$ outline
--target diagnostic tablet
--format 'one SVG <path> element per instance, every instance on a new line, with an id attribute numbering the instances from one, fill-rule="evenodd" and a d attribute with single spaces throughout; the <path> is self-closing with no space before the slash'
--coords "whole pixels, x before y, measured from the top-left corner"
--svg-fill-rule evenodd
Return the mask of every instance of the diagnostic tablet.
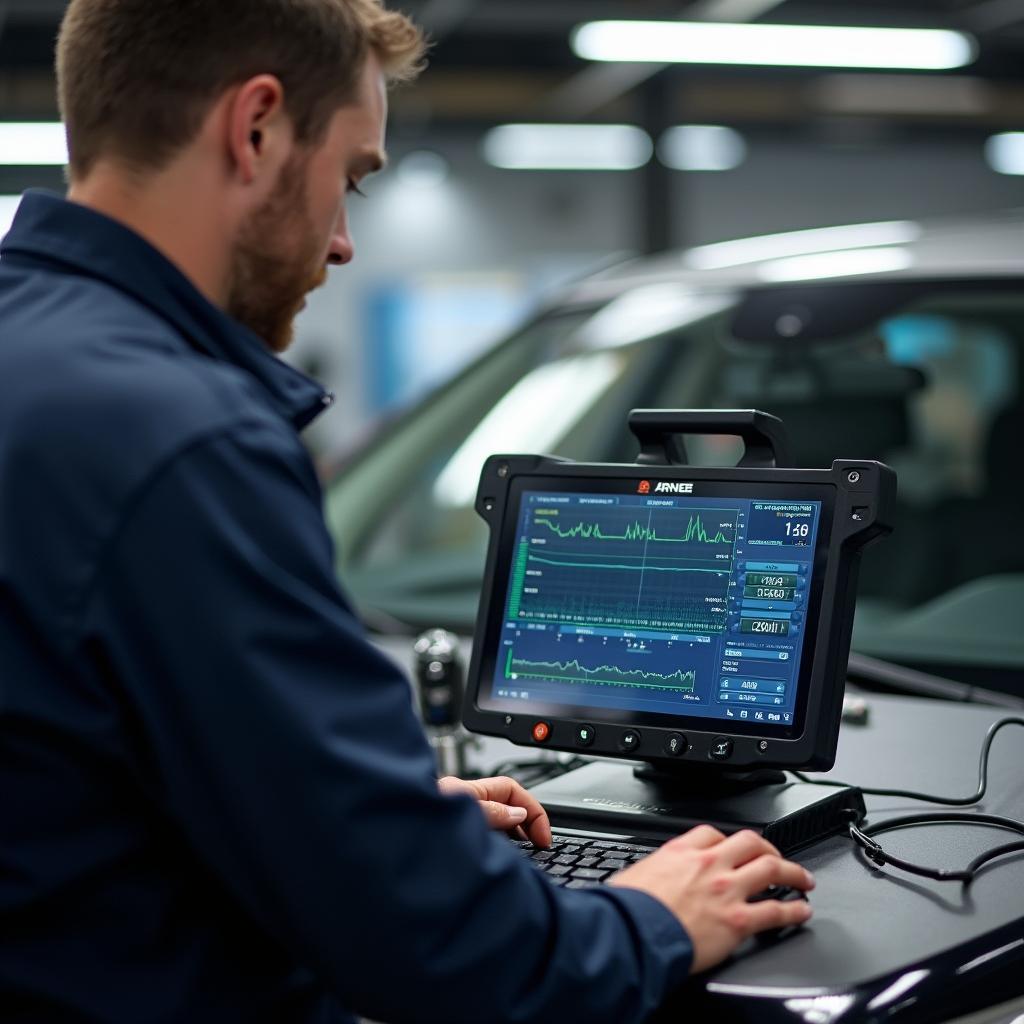
<path id="1" fill-rule="evenodd" d="M 865 543 L 887 531 L 896 482 L 888 467 L 869 461 L 836 462 L 829 471 L 767 468 L 695 469 L 683 466 L 589 465 L 535 456 L 494 456 L 484 466 L 476 507 L 492 529 L 464 716 L 468 728 L 525 744 L 683 766 L 827 768 L 834 762 L 854 607 L 857 556 Z"/>

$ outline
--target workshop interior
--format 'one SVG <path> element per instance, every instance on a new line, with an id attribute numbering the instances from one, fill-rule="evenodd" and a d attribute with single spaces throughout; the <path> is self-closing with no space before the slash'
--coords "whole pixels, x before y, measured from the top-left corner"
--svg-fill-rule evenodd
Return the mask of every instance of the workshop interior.
<path id="1" fill-rule="evenodd" d="M 748 902 L 808 903 L 814 917 L 747 936 L 723 960 L 667 987 L 647 1016 L 574 1017 L 568 1003 L 511 1003 L 467 1021 L 637 1020 L 761 1024 L 1024 1024 L 1024 0 L 393 0 L 429 40 L 420 76 L 389 88 L 385 166 L 344 198 L 351 245 L 296 315 L 293 344 L 272 359 L 282 387 L 317 388 L 323 407 L 286 452 L 311 468 L 291 475 L 323 517 L 278 512 L 325 564 L 312 583 L 289 565 L 289 544 L 238 545 L 240 594 L 284 579 L 296 632 L 279 643 L 223 606 L 223 637 L 283 670 L 280 687 L 301 675 L 307 643 L 318 672 L 400 674 L 437 778 L 511 779 L 548 813 L 550 844 L 517 825 L 498 837 L 554 900 L 614 902 L 617 878 L 707 824 L 728 838 L 750 830 L 815 877 L 813 891 L 773 881 Z M 52 196 L 77 195 L 54 62 L 67 0 L 0 0 L 0 240 L 0 416 L 0 796 L 23 790 L 30 741 L 99 764 L 90 747 L 114 720 L 63 717 L 29 728 L 32 684 L 8 635 L 58 659 L 19 592 L 21 539 L 45 528 L 55 560 L 78 533 L 74 510 L 107 502 L 114 475 L 82 476 L 91 439 L 85 414 L 75 444 L 18 402 L 25 327 L 60 304 L 70 332 L 84 298 L 53 290 L 30 246 L 45 240 Z M 141 1017 L 148 966 L 112 965 L 112 1001 L 90 1003 L 93 984 L 70 955 L 45 972 L 46 927 L 86 935 L 101 902 L 57 920 L 26 881 L 60 819 L 38 832 L 13 817 L 10 848 L 0 839 L 0 1022 L 452 1020 L 436 1010 L 340 983 L 299 926 L 267 931 L 355 1015 L 250 1016 L 160 1007 Z M 168 835 L 168 859 L 190 847 L 189 810 L 161 794 L 167 770 L 147 745 L 149 705 L 136 709 L 113 646 L 97 655 L 128 739 L 116 762 Z M 144 647 L 148 592 L 168 616 L 174 558 L 156 555 L 144 574 L 125 576 L 122 628 Z M 317 774 L 350 707 L 316 694 L 325 748 L 291 748 L 288 762 Z M 351 786 L 416 748 L 399 723 L 394 747 L 360 747 Z M 344 602 L 353 654 L 319 655 L 331 602 Z M 71 573 L 52 610 L 62 625 L 93 591 Z M 197 592 L 229 568 L 209 545 L 190 571 Z M 239 363 L 217 394 L 226 418 L 234 394 L 262 389 Z M 105 403 L 119 355 L 101 349 L 93 375 Z M 159 728 L 203 729 L 169 699 Z M 55 473 L 52 501 L 27 511 L 22 496 Z M 184 502 L 163 507 L 169 538 L 192 513 Z M 189 948 L 198 977 L 207 951 L 171 929 L 163 939 Z M 274 507 L 238 511 L 274 531 Z M 295 0 L 296 6 L 377 4 L 377 0 Z M 109 288 L 103 259 L 79 272 Z M 72 0 L 117 12 L 136 0 Z M 199 844 L 210 877 L 231 873 Z M 90 715 L 109 698 L 75 691 Z M 244 884 L 223 890 L 250 912 Z M 397 878 L 380 914 L 409 888 Z M 195 3 L 179 5 L 183 40 Z M 272 762 L 276 728 L 259 735 Z M 186 413 L 170 392 L 168 422 Z M 218 770 L 196 753 L 194 772 Z"/>

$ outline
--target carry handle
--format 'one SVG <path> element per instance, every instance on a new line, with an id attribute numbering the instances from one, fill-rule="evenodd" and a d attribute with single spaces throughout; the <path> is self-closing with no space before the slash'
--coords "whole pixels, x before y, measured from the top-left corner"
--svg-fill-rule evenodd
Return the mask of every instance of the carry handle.
<path id="1" fill-rule="evenodd" d="M 792 466 L 792 455 L 785 426 L 779 418 L 758 410 L 668 410 L 636 409 L 629 414 L 629 428 L 639 441 L 641 450 L 637 460 L 638 464 L 655 466 L 674 465 L 687 465 L 687 457 L 681 434 L 738 435 L 745 443 L 745 453 L 738 465 L 742 467 L 767 468 Z"/>

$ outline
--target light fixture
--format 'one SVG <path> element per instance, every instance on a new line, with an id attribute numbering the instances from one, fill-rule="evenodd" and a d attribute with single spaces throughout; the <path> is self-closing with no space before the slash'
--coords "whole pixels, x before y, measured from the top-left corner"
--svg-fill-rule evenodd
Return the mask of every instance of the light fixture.
<path id="1" fill-rule="evenodd" d="M 7 234 L 11 227 L 16 212 L 22 197 L 17 195 L 0 195 L 0 238 Z"/>
<path id="2" fill-rule="evenodd" d="M 572 46 L 577 56 L 594 61 L 755 65 L 778 66 L 944 70 L 964 66 L 974 59 L 978 50 L 972 36 L 948 30 L 830 26 L 639 21 L 596 21 L 581 25 L 572 34 Z"/>
<path id="3" fill-rule="evenodd" d="M 0 122 L 0 166 L 65 166 L 69 160 L 64 126 L 58 122 Z"/>
<path id="4" fill-rule="evenodd" d="M 494 166 L 505 169 L 524 170 L 550 170 L 625 171 L 637 169 L 648 163 L 653 153 L 653 144 L 649 135 L 638 127 L 619 124 L 508 124 L 493 129 L 484 137 L 483 148 L 485 159 Z"/>
<path id="5" fill-rule="evenodd" d="M 699 246 L 688 251 L 683 258 L 691 269 L 708 270 L 729 267 L 799 255 L 907 244 L 919 238 L 922 232 L 920 225 L 912 221 L 892 221 L 820 228 L 760 236 Z"/>
<path id="6" fill-rule="evenodd" d="M 758 277 L 764 281 L 774 283 L 817 280 L 892 272 L 906 269 L 913 265 L 913 258 L 909 250 L 902 248 L 880 248 L 810 254 L 768 261 L 757 268 Z"/>
<path id="7" fill-rule="evenodd" d="M 739 133 L 729 127 L 710 125 L 684 125 L 667 129 L 658 144 L 658 156 L 663 164 L 675 170 L 716 172 L 732 170 L 742 164 L 746 156 L 747 148 L 745 141 Z"/>
<path id="8" fill-rule="evenodd" d="M 998 173 L 1009 175 L 1024 175 L 1024 132 L 1004 132 L 990 137 L 985 144 L 985 155 L 990 167 Z"/>

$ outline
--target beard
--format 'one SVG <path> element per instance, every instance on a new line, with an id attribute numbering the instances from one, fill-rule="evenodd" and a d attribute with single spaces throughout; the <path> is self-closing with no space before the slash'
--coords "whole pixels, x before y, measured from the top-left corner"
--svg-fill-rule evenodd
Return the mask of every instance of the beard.
<path id="1" fill-rule="evenodd" d="M 296 153 L 284 167 L 272 194 L 240 232 L 233 255 L 227 313 L 254 332 L 276 353 L 283 353 L 294 341 L 294 322 L 307 294 L 325 282 L 327 273 L 324 257 L 310 216 L 306 180 L 308 158 Z"/>

